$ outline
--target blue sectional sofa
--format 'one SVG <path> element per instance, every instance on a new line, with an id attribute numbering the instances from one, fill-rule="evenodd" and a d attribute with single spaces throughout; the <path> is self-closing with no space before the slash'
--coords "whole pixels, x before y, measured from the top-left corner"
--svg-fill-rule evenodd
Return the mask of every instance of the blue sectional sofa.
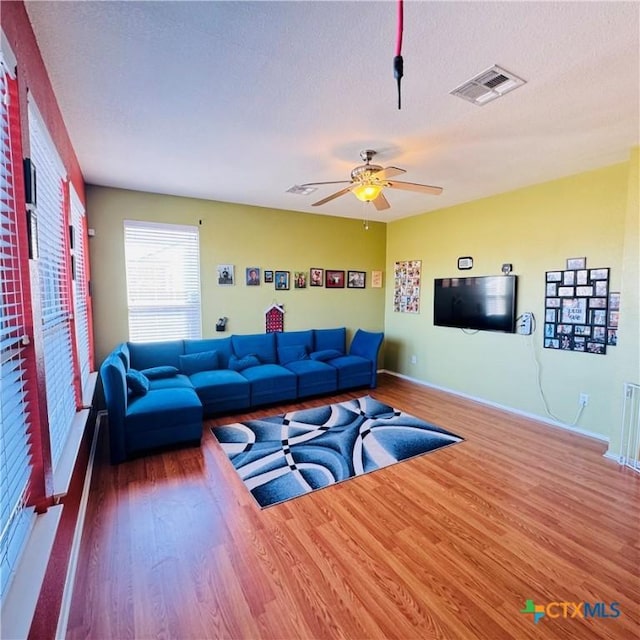
<path id="1" fill-rule="evenodd" d="M 347 352 L 346 345 L 346 328 L 338 328 L 262 334 L 236 335 L 218 339 L 183 340 L 149 343 L 121 343 L 105 358 L 100 370 L 109 422 L 111 463 L 119 463 L 140 452 L 158 447 L 200 442 L 203 417 L 250 409 L 255 407 L 366 386 L 375 388 L 377 379 L 377 361 L 384 334 L 357 330 Z"/>

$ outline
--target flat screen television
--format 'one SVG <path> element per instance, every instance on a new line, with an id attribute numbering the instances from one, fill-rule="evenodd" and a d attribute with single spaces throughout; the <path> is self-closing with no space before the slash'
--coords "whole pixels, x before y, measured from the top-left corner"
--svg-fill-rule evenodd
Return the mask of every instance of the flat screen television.
<path id="1" fill-rule="evenodd" d="M 516 329 L 516 302 L 517 276 L 513 275 L 443 278 L 434 280 L 434 324 L 440 326 L 514 333 Z"/>

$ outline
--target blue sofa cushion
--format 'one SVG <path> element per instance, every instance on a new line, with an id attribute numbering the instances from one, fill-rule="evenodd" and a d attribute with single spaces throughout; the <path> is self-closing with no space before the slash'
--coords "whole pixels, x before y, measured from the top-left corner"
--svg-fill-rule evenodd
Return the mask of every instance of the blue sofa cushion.
<path id="1" fill-rule="evenodd" d="M 233 352 L 232 350 L 231 337 L 215 339 L 189 339 L 184 341 L 184 355 L 209 351 L 215 351 L 218 353 L 219 369 L 228 369 L 228 361 L 230 356 Z"/>
<path id="2" fill-rule="evenodd" d="M 179 371 L 176 367 L 170 366 L 157 366 L 150 368 L 144 369 L 140 372 L 145 375 L 149 380 L 153 380 L 172 377 L 177 375 Z"/>
<path id="3" fill-rule="evenodd" d="M 291 362 L 309 359 L 309 357 L 306 346 L 301 344 L 299 345 L 282 346 L 278 347 L 278 357 L 280 365 L 285 365 Z"/>
<path id="4" fill-rule="evenodd" d="M 219 360 L 217 351 L 203 351 L 205 352 L 194 353 L 186 355 L 181 355 L 179 358 L 181 372 L 187 375 L 191 375 L 203 371 L 219 369 Z"/>
<path id="5" fill-rule="evenodd" d="M 135 398 L 130 402 L 126 420 L 128 429 L 137 429 L 141 431 L 147 431 L 160 430 L 165 428 L 182 424 L 188 424 L 202 419 L 202 404 L 193 388 L 174 388 L 152 391 L 143 396 Z"/>
<path id="6" fill-rule="evenodd" d="M 248 368 L 257 366 L 261 364 L 260 360 L 255 354 L 249 354 L 240 358 L 233 355 L 230 356 L 229 361 L 228 367 L 233 371 L 239 372 L 244 370 Z"/>
<path id="7" fill-rule="evenodd" d="M 154 379 L 150 379 L 150 391 L 159 389 L 182 388 L 189 388 L 193 389 L 193 385 L 189 377 L 179 373 L 170 377 Z"/>
<path id="8" fill-rule="evenodd" d="M 298 397 L 306 397 L 323 393 L 330 393 L 336 391 L 338 370 L 329 364 L 322 362 L 309 359 L 290 362 L 285 367 L 295 373 L 298 379 Z"/>
<path id="9" fill-rule="evenodd" d="M 143 396 L 148 392 L 150 387 L 149 380 L 144 374 L 139 371 L 131 368 L 126 374 L 126 379 L 127 385 L 133 396 Z"/>
<path id="10" fill-rule="evenodd" d="M 314 330 L 314 351 L 320 351 L 330 349 L 337 350 L 342 354 L 346 354 L 346 330 L 343 326 L 342 328 L 328 329 L 318 329 Z"/>
<path id="11" fill-rule="evenodd" d="M 140 370 L 157 366 L 169 365 L 179 368 L 179 356 L 184 353 L 184 345 L 182 340 L 149 343 L 136 343 L 128 342 L 127 345 L 129 350 L 130 362 L 130 367 Z"/>
<path id="12" fill-rule="evenodd" d="M 265 334 L 232 335 L 232 342 L 234 354 L 238 357 L 241 358 L 247 355 L 256 355 L 262 364 L 273 364 L 277 363 L 275 336 L 274 332 Z"/>
<path id="13" fill-rule="evenodd" d="M 258 366 L 250 367 L 242 371 L 241 375 L 250 381 L 251 389 L 251 403 L 256 404 L 271 403 L 294 399 L 297 393 L 297 377 L 293 372 L 282 366 L 277 364 L 263 364 Z"/>
<path id="14" fill-rule="evenodd" d="M 220 404 L 225 407 L 224 402 L 232 402 L 240 408 L 249 405 L 250 391 L 249 382 L 240 373 L 227 369 L 218 369 L 220 370 L 198 372 L 191 376 L 190 380 L 204 405 L 213 405 Z"/>
<path id="15" fill-rule="evenodd" d="M 275 332 L 276 340 L 276 344 L 277 348 L 301 345 L 305 346 L 308 353 L 314 350 L 313 334 L 313 330 L 307 330 L 305 331 L 279 332 Z"/>
<path id="16" fill-rule="evenodd" d="M 126 343 L 120 343 L 113 352 L 122 360 L 125 370 L 128 370 L 130 367 L 130 356 L 128 347 Z"/>
<path id="17" fill-rule="evenodd" d="M 379 332 L 369 332 L 358 328 L 352 340 L 349 351 L 350 355 L 360 356 L 372 360 L 377 366 L 377 357 L 383 338 L 383 333 Z"/>
<path id="18" fill-rule="evenodd" d="M 339 390 L 355 387 L 368 385 L 371 386 L 372 374 L 375 368 L 371 360 L 359 356 L 351 355 L 346 355 L 332 360 L 330 364 L 338 370 L 338 386 Z"/>
<path id="19" fill-rule="evenodd" d="M 318 361 L 326 361 L 345 355 L 338 350 L 332 349 L 324 349 L 326 350 L 317 351 L 310 353 L 310 359 Z"/>

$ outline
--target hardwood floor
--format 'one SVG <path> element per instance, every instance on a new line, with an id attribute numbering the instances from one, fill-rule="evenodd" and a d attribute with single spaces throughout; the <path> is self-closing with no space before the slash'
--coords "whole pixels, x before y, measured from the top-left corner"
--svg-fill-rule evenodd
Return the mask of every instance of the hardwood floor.
<path id="1" fill-rule="evenodd" d="M 259 510 L 207 427 L 200 447 L 157 454 L 113 467 L 108 463 L 104 430 L 99 444 L 67 633 L 68 638 L 390 639 L 629 639 L 640 632 L 640 524 L 639 520 L 640 476 L 602 457 L 602 443 L 383 374 L 371 396 L 462 435 L 466 441 L 264 510 Z M 528 599 L 541 606 L 553 602 L 600 604 L 599 614 L 615 615 L 609 604 L 619 602 L 619 617 L 580 617 L 573 605 L 556 605 L 535 625 L 531 614 L 520 613 Z M 315 406 L 367 394 L 363 391 L 309 401 L 302 406 Z M 292 407 L 284 405 L 241 416 L 272 415 Z M 221 425 L 241 417 L 236 416 L 207 422 Z"/>

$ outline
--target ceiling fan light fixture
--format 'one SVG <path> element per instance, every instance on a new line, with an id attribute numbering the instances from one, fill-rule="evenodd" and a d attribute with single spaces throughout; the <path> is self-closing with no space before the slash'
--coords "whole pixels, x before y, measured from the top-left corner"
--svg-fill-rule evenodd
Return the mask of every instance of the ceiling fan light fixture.
<path id="1" fill-rule="evenodd" d="M 369 202 L 375 200 L 379 195 L 383 188 L 383 185 L 369 184 L 365 183 L 358 186 L 352 189 L 352 191 L 356 197 L 360 200 L 364 202 Z"/>

